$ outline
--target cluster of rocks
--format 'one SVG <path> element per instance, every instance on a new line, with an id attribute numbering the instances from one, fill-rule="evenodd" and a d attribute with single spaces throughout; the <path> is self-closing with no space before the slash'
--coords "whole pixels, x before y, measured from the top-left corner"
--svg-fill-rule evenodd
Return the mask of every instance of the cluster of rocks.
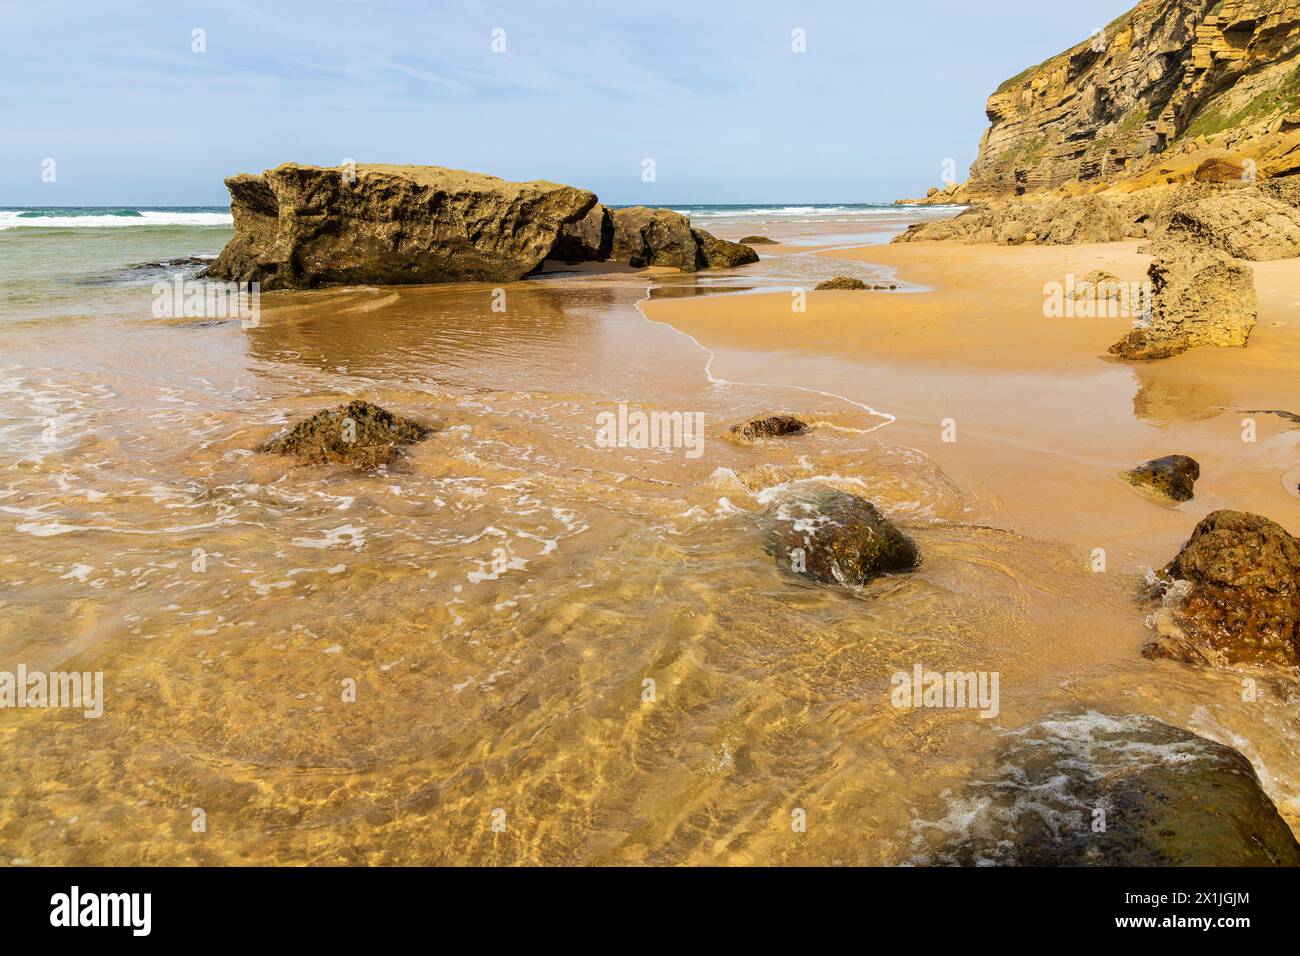
<path id="1" fill-rule="evenodd" d="M 759 259 L 753 249 L 692 228 L 687 217 L 668 209 L 609 209 L 590 191 L 544 181 L 517 183 L 482 174 L 429 166 L 358 165 L 333 169 L 286 164 L 259 174 L 241 174 L 226 179 L 236 233 L 207 272 L 213 278 L 259 283 L 262 290 L 311 288 L 347 284 L 401 284 L 470 281 L 512 282 L 538 269 L 547 259 L 575 262 L 617 260 L 633 266 L 662 265 L 688 271 L 739 266 Z"/>
<path id="2" fill-rule="evenodd" d="M 938 241 L 1011 245 L 1032 244 L 1055 245 L 1098 243 L 1169 236 L 1255 262 L 1300 256 L 1300 175 L 1257 183 L 1238 177 L 1222 180 L 1222 164 L 1209 161 L 1198 168 L 1194 181 L 1133 191 L 1071 192 L 979 199 L 954 218 L 915 224 L 895 238 L 895 242 Z"/>

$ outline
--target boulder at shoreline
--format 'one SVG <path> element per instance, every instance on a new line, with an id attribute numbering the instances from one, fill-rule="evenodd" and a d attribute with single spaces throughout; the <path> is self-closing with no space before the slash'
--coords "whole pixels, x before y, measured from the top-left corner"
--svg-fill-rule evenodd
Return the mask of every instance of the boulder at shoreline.
<path id="1" fill-rule="evenodd" d="M 235 234 L 205 274 L 217 279 L 258 283 L 263 291 L 346 285 L 387 285 L 456 282 L 511 282 L 534 272 L 548 259 L 571 263 L 614 260 L 633 267 L 668 266 L 687 272 L 711 268 L 730 268 L 759 261 L 753 249 L 692 228 L 688 218 L 672 210 L 641 207 L 614 210 L 599 203 L 590 191 L 545 181 L 511 182 L 490 175 L 440 167 L 367 164 L 329 169 L 288 163 L 259 174 L 241 174 L 227 178 Z"/>
<path id="2" fill-rule="evenodd" d="M 810 429 L 809 424 L 803 419 L 796 416 L 784 414 L 774 414 L 756 418 L 731 426 L 728 430 L 729 434 L 747 444 L 763 438 L 780 437 L 806 434 Z"/>
<path id="3" fill-rule="evenodd" d="M 962 792 L 950 819 L 917 824 L 913 852 L 923 863 L 949 865 L 1084 866 L 1300 866 L 1300 845 L 1264 790 L 1250 762 L 1235 749 L 1143 715 L 1116 716 L 1092 712 L 1057 714 L 1008 735 L 993 764 Z"/>
<path id="4" fill-rule="evenodd" d="M 1300 667 L 1300 541 L 1267 517 L 1237 511 L 1219 510 L 1202 519 L 1176 557 L 1160 571 L 1152 593 L 1165 601 L 1152 617 L 1155 636 L 1143 649 L 1145 656 L 1170 658 L 1187 663 L 1229 665 L 1250 663 Z"/>
<path id="5" fill-rule="evenodd" d="M 366 470 L 388 463 L 396 456 L 399 446 L 419 442 L 433 432 L 432 428 L 394 414 L 383 408 L 362 400 L 353 400 L 347 404 L 321 411 L 297 423 L 288 431 L 263 445 L 261 451 L 289 455 L 302 464 L 347 464 Z"/>
<path id="6" fill-rule="evenodd" d="M 552 250 L 562 227 L 585 217 L 597 201 L 590 191 L 543 181 L 514 183 L 489 175 L 431 166 L 359 165 L 355 167 L 323 168 L 287 163 L 260 174 L 240 174 L 227 179 L 236 233 L 208 271 L 214 278 L 259 282 L 262 290 L 299 289 L 345 284 L 393 284 L 517 280 L 537 268 Z"/>
<path id="7" fill-rule="evenodd" d="M 814 291 L 842 290 L 847 291 L 864 290 L 868 289 L 868 285 L 862 280 L 857 278 L 841 276 L 836 276 L 831 279 L 820 282 L 816 285 Z"/>
<path id="8" fill-rule="evenodd" d="M 1170 455 L 1154 459 L 1125 472 L 1121 475 L 1128 483 L 1155 496 L 1178 502 L 1190 500 L 1194 497 L 1194 483 L 1200 476 L 1200 465 L 1194 459 L 1183 455 Z"/>
<path id="9" fill-rule="evenodd" d="M 829 487 L 822 487 L 802 495 L 796 494 L 779 502 L 768 517 L 767 549 L 783 568 L 799 576 L 821 583 L 859 587 L 884 574 L 916 569 L 920 559 L 916 544 L 866 499 Z"/>
<path id="10" fill-rule="evenodd" d="M 1195 346 L 1244 347 L 1257 320 L 1257 300 L 1252 269 L 1217 250 L 1166 239 L 1155 244 L 1153 261 L 1148 270 L 1152 290 L 1150 319 L 1142 321 L 1109 349 L 1110 353 L 1130 360 L 1150 360 L 1168 357 Z"/>
<path id="11" fill-rule="evenodd" d="M 616 261 L 625 262 L 634 268 L 653 266 L 673 267 L 687 273 L 710 268 L 728 268 L 759 261 L 757 252 L 745 245 L 720 239 L 703 230 L 693 228 L 686 216 L 669 209 L 635 206 L 612 210 L 613 236 L 610 258 Z"/>

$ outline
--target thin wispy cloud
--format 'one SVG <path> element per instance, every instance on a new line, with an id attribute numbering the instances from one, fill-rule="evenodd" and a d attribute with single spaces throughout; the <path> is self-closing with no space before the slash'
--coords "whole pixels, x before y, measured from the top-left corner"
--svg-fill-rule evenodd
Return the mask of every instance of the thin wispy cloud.
<path id="1" fill-rule="evenodd" d="M 968 164 L 983 124 L 983 100 L 1004 77 L 996 63 L 1037 62 L 1120 13 L 1128 0 L 1046 8 L 1036 0 L 1009 0 L 994 11 L 954 2 L 931 4 L 924 16 L 898 5 L 668 2 L 651 6 L 586 3 L 289 2 L 263 6 L 231 0 L 175 6 L 129 1 L 109 7 L 90 2 L 22 6 L 9 13 L 0 41 L 0 78 L 14 94 L 4 106 L 6 137 L 0 143 L 0 203 L 222 203 L 224 176 L 289 160 L 335 165 L 346 157 L 459 166 L 527 179 L 543 176 L 594 188 L 610 201 L 861 201 L 917 193 L 936 181 L 944 158 Z M 50 155 L 64 160 L 57 188 L 39 182 L 39 163 Z M 654 156 L 660 172 L 653 189 L 639 179 L 640 162 Z M 794 28 L 807 31 L 807 53 L 790 48 Z M 504 30 L 505 52 L 493 52 L 493 30 Z M 192 50 L 194 30 L 203 30 L 205 52 Z"/>

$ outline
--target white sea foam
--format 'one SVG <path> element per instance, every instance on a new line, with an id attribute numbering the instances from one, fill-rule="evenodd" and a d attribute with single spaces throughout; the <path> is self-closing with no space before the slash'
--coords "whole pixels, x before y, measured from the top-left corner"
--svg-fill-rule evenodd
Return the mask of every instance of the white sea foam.
<path id="1" fill-rule="evenodd" d="M 136 216 L 108 215 L 72 215 L 24 217 L 21 210 L 0 211 L 0 230 L 19 228 L 111 228 L 155 226 L 231 226 L 234 220 L 229 213 L 201 212 L 142 211 Z"/>

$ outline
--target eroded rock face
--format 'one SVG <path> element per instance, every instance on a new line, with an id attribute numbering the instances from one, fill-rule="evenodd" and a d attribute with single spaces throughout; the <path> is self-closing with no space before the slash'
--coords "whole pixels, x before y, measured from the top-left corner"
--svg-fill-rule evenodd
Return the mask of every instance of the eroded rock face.
<path id="1" fill-rule="evenodd" d="M 1155 257 L 1148 272 L 1153 287 L 1150 321 L 1134 328 L 1108 350 L 1123 359 L 1148 360 L 1167 357 L 1195 346 L 1244 347 L 1257 320 L 1257 303 L 1252 270 L 1221 252 L 1184 243 L 1163 240 L 1152 249 Z"/>
<path id="2" fill-rule="evenodd" d="M 973 206 L 952 219 L 915 224 L 891 241 L 902 242 L 955 240 L 960 242 L 1017 245 L 1030 241 L 1048 245 L 1109 242 L 1118 241 L 1135 234 L 1134 219 L 1120 200 L 1090 195 L 1079 197 L 1046 197 L 1020 201 L 997 201 Z"/>
<path id="3" fill-rule="evenodd" d="M 821 282 L 815 286 L 815 291 L 838 290 L 865 290 L 869 287 L 863 280 L 851 277 L 837 276 Z"/>
<path id="4" fill-rule="evenodd" d="M 730 435 L 746 444 L 760 439 L 804 434 L 811 430 L 809 424 L 801 418 L 791 415 L 775 414 L 757 418 L 731 426 L 728 430 Z"/>
<path id="5" fill-rule="evenodd" d="M 1191 500 L 1194 495 L 1194 483 L 1200 476 L 1200 465 L 1194 459 L 1183 455 L 1172 455 L 1161 457 L 1147 462 L 1123 473 L 1124 479 L 1129 483 L 1157 497 L 1173 501 Z"/>
<path id="6" fill-rule="evenodd" d="M 461 281 L 513 281 L 535 269 L 550 253 L 563 226 L 584 218 L 597 201 L 593 192 L 547 182 L 512 183 L 493 176 L 429 166 L 358 165 L 354 171 L 285 164 L 258 175 L 242 174 L 227 179 L 236 232 L 208 273 L 228 280 L 260 282 L 262 290 L 307 288 L 343 284 L 401 284 Z"/>
<path id="7" fill-rule="evenodd" d="M 766 548 L 782 568 L 802 577 L 821 583 L 859 587 L 884 574 L 914 570 L 920 561 L 919 552 L 914 542 L 864 498 L 831 488 L 818 488 L 781 500 L 766 517 Z"/>
<path id="8" fill-rule="evenodd" d="M 1173 211 L 1166 233 L 1169 238 L 1200 243 L 1235 257 L 1255 261 L 1265 261 L 1300 256 L 1300 208 L 1260 189 L 1249 188 L 1221 191 L 1181 204 Z"/>
<path id="9" fill-rule="evenodd" d="M 614 233 L 611 258 L 628 263 L 633 267 L 656 266 L 674 267 L 687 272 L 696 270 L 696 242 L 688 218 L 672 210 L 637 206 L 613 210 Z"/>
<path id="10" fill-rule="evenodd" d="M 638 268 L 649 266 L 673 267 L 688 272 L 711 268 L 729 268 L 758 261 L 758 254 L 749 246 L 720 239 L 703 230 L 692 228 L 687 217 L 672 210 L 638 206 L 612 210 L 614 231 L 610 258 Z"/>
<path id="11" fill-rule="evenodd" d="M 1204 517 L 1178 555 L 1159 574 L 1153 595 L 1167 599 L 1153 617 L 1156 636 L 1142 651 L 1149 657 L 1166 657 L 1189 663 L 1227 665 L 1246 663 L 1300 666 L 1300 541 L 1272 520 L 1250 513 L 1222 510 Z"/>
<path id="12" fill-rule="evenodd" d="M 614 226 L 612 212 L 602 204 L 597 203 L 585 216 L 562 227 L 553 249 L 548 258 L 558 259 L 571 263 L 606 260 L 610 258 L 613 244 Z"/>
<path id="13" fill-rule="evenodd" d="M 913 824 L 918 833 L 912 848 L 916 862 L 949 865 L 1088 866 L 1295 866 L 1300 864 L 1300 845 L 1262 787 L 1249 761 L 1236 750 L 1146 716 L 1116 716 L 1092 712 L 1059 714 L 1008 735 L 990 770 L 984 772 L 958 796 L 947 819 Z M 1104 814 L 1105 829 L 1094 829 L 1098 809 Z"/>
<path id="14" fill-rule="evenodd" d="M 991 125 L 984 134 L 967 186 L 972 194 L 1015 194 L 1047 190 L 1067 184 L 1113 181 L 1151 168 L 1201 137 L 1227 132 L 1238 150 L 1281 134 L 1292 102 L 1286 94 L 1294 66 L 1290 61 L 1300 47 L 1300 8 L 1286 0 L 1144 0 L 1105 28 L 1101 36 L 1081 37 L 1075 46 L 1008 80 L 988 98 L 986 110 Z M 1261 153 L 1260 175 L 1275 175 L 1280 171 Z M 1222 181 L 1230 172 L 1220 168 L 1215 175 Z"/>
<path id="15" fill-rule="evenodd" d="M 697 251 L 696 264 L 698 269 L 731 268 L 759 261 L 757 253 L 747 245 L 717 238 L 704 230 L 692 229 Z"/>
<path id="16" fill-rule="evenodd" d="M 260 450 L 290 456 L 304 464 L 346 464 L 365 469 L 374 468 L 390 462 L 398 453 L 399 447 L 421 441 L 434 431 L 431 427 L 403 418 L 367 401 L 355 400 L 332 409 L 324 410 L 296 424 L 286 433 L 266 443 Z"/>

